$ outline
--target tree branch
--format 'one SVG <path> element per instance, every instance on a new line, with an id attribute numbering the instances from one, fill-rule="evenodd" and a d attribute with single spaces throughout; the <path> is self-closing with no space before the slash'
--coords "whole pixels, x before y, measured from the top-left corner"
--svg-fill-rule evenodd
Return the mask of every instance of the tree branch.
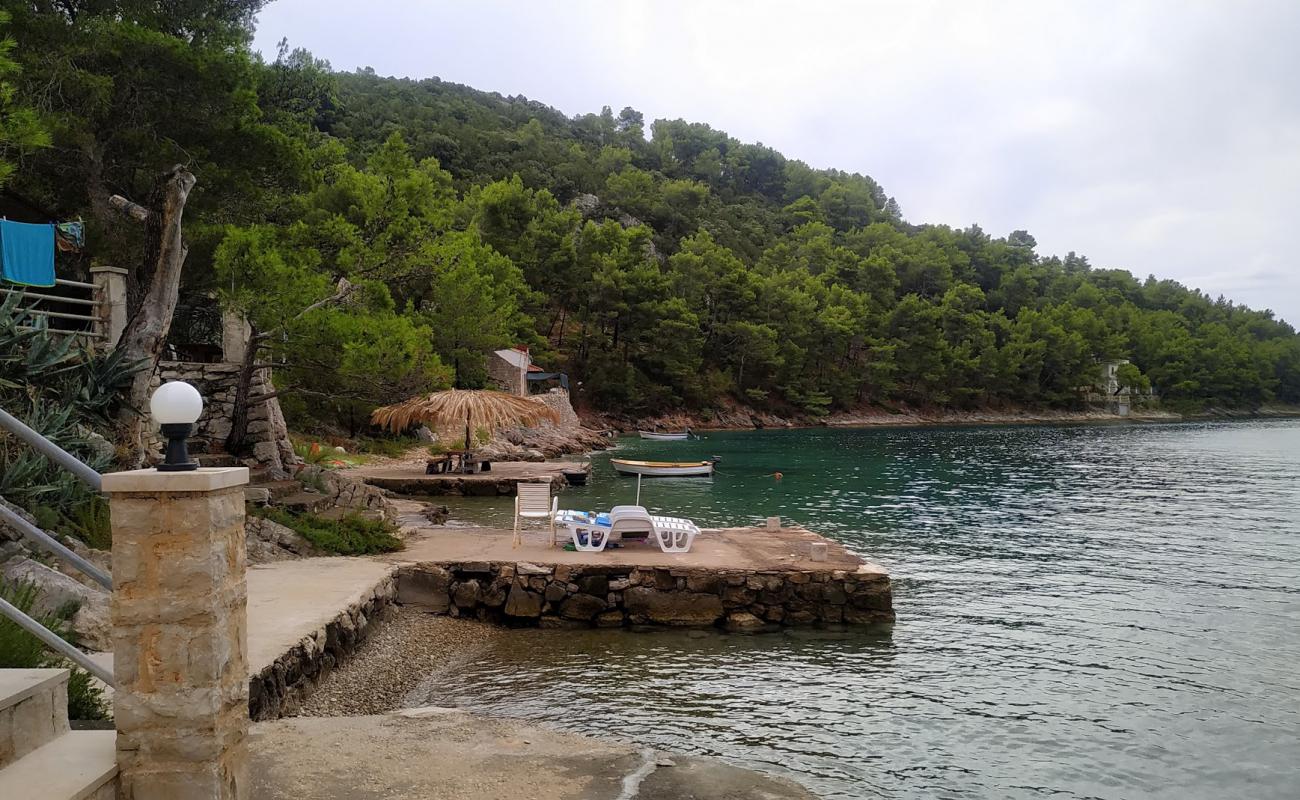
<path id="1" fill-rule="evenodd" d="M 109 205 L 120 212 L 130 217 L 137 222 L 142 223 L 149 223 L 154 217 L 156 213 L 119 195 L 112 195 L 109 199 Z"/>

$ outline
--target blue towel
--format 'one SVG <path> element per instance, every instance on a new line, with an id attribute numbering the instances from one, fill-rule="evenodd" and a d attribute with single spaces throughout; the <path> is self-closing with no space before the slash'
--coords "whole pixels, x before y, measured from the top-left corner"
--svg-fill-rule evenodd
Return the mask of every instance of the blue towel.
<path id="1" fill-rule="evenodd" d="M 55 226 L 51 224 L 32 224 L 0 220 L 0 272 L 7 281 L 27 286 L 46 287 L 55 286 L 54 254 L 55 248 Z"/>

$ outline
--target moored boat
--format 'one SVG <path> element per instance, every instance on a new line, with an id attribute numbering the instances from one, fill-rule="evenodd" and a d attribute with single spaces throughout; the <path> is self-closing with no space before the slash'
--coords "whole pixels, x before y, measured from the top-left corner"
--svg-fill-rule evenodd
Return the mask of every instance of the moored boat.
<path id="1" fill-rule="evenodd" d="M 641 439 L 660 441 L 676 441 L 687 440 L 690 436 L 690 431 L 678 432 L 656 432 L 637 430 Z"/>
<path id="2" fill-rule="evenodd" d="M 611 458 L 611 463 L 618 472 L 631 475 L 640 475 L 648 477 L 664 477 L 709 476 L 714 472 L 715 461 L 675 462 L 663 462 L 645 461 Z"/>

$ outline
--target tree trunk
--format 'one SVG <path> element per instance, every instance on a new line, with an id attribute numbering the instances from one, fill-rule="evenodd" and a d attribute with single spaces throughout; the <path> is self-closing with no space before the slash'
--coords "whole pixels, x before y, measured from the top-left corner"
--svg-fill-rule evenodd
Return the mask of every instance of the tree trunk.
<path id="1" fill-rule="evenodd" d="M 197 180 L 186 168 L 178 165 L 160 179 L 161 210 L 144 210 L 143 220 L 137 211 L 140 207 L 119 197 L 112 198 L 114 206 L 147 225 L 150 235 L 146 257 L 137 269 L 150 276 L 140 306 L 129 320 L 117 347 L 129 361 L 142 363 L 131 382 L 125 406 L 117 413 L 118 440 L 134 451 L 136 464 L 143 463 L 144 451 L 142 444 L 143 413 L 147 406 L 151 382 L 164 346 L 178 299 L 180 277 L 189 248 L 182 237 L 182 216 L 187 199 Z"/>
<path id="2" fill-rule="evenodd" d="M 251 326 L 251 333 L 244 354 L 232 404 L 230 432 L 224 444 L 225 451 L 232 455 L 243 455 L 245 451 L 250 408 L 249 397 L 256 359 L 263 336 L 259 334 L 255 326 Z"/>

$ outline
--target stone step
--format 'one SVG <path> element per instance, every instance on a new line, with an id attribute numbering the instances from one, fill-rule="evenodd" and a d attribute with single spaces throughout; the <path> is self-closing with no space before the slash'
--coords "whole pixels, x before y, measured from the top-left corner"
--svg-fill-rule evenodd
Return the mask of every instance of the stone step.
<path id="1" fill-rule="evenodd" d="M 273 504 L 297 513 L 315 513 L 332 506 L 333 502 L 331 498 L 325 495 L 308 492 L 300 492 L 295 494 L 278 498 Z"/>
<path id="2" fill-rule="evenodd" d="M 278 480 L 264 481 L 248 484 L 248 488 L 264 488 L 268 490 L 273 500 L 276 500 L 304 492 L 304 487 L 299 481 L 285 479 L 287 480 Z"/>
<path id="3" fill-rule="evenodd" d="M 377 521 L 381 520 L 385 517 L 381 511 L 373 509 L 360 509 L 337 506 L 332 506 L 316 512 L 316 516 L 331 520 L 338 520 L 351 515 L 358 515 L 366 519 Z M 427 518 L 422 517 L 426 525 L 428 523 Z"/>
<path id="4" fill-rule="evenodd" d="M 2 669 L 0 673 L 0 768 L 4 768 L 31 752 L 64 735 L 70 729 L 67 714 L 67 685 L 70 672 L 66 669 Z M 0 790 L 0 798 L 11 797 Z"/>
<path id="5" fill-rule="evenodd" d="M 234 467 L 241 466 L 241 462 L 233 456 L 225 453 L 204 453 L 193 455 L 194 460 L 198 462 L 200 466 L 205 468 L 224 467 Z"/>
<path id="6" fill-rule="evenodd" d="M 20 759 L 0 770 L 0 798 L 30 800 L 112 800 L 116 794 L 116 777 L 118 772 L 115 743 L 116 731 L 72 731 L 30 752 Z"/>

